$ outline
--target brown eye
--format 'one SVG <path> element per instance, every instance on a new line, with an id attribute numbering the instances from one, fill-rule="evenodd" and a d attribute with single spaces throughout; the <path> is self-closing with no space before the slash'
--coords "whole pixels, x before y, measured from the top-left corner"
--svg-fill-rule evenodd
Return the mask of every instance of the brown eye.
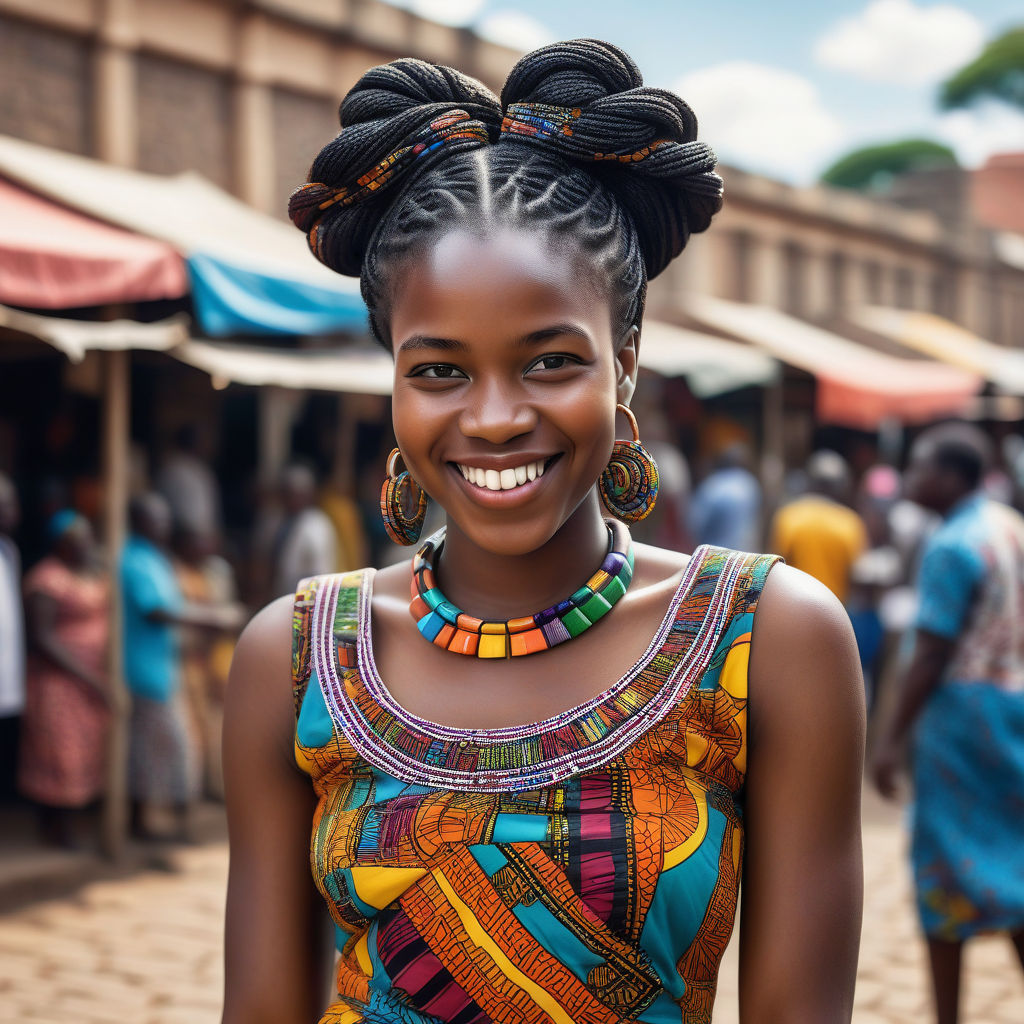
<path id="1" fill-rule="evenodd" d="M 539 358 L 530 366 L 529 370 L 534 370 L 538 369 L 543 370 L 554 371 L 563 369 L 577 362 L 574 358 L 567 355 L 559 354 L 551 354 Z"/>
<path id="2" fill-rule="evenodd" d="M 466 375 L 456 367 L 449 364 L 431 364 L 418 367 L 411 372 L 410 376 L 419 377 L 427 379 L 438 379 L 447 380 L 465 378 Z"/>

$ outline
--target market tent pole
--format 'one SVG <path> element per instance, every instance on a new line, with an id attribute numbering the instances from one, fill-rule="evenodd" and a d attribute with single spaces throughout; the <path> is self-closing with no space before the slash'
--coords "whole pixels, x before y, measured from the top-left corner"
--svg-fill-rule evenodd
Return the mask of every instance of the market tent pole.
<path id="1" fill-rule="evenodd" d="M 760 474 L 763 498 L 762 505 L 766 539 L 768 525 L 782 496 L 785 467 L 784 434 L 784 375 L 780 375 L 775 381 L 765 385 L 762 392 L 762 447 L 760 465 Z"/>
<path id="2" fill-rule="evenodd" d="M 115 861 L 123 855 L 127 834 L 127 796 L 128 698 L 124 677 L 123 654 L 123 620 L 120 584 L 119 564 L 125 538 L 128 489 L 130 384 L 130 350 L 117 350 L 104 352 L 103 425 L 104 538 L 108 554 L 112 591 L 109 645 L 109 681 L 112 712 L 108 746 L 107 785 L 104 799 L 101 831 L 103 852 Z"/>

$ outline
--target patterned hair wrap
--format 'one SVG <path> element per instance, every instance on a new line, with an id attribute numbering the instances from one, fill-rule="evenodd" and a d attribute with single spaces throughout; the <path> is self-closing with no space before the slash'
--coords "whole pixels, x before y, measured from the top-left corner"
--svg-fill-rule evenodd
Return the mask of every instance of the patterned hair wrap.
<path id="1" fill-rule="evenodd" d="M 514 103 L 509 106 L 501 127 L 502 134 L 540 140 L 549 140 L 554 143 L 561 141 L 561 137 L 570 137 L 574 135 L 573 124 L 584 114 L 580 107 L 563 107 L 541 103 Z M 589 155 L 593 161 L 617 161 L 621 163 L 636 163 L 649 157 L 660 146 L 671 140 L 665 139 L 656 139 L 641 148 L 622 153 L 595 151 Z M 572 155 L 578 159 L 585 156 L 581 153 L 573 151 Z"/>
<path id="2" fill-rule="evenodd" d="M 454 109 L 433 119 L 407 142 L 386 156 L 353 182 L 339 187 L 331 187 L 320 182 L 309 182 L 296 189 L 289 201 L 288 212 L 293 223 L 308 234 L 311 247 L 318 255 L 316 233 L 317 224 L 326 210 L 337 204 L 348 207 L 372 198 L 404 177 L 412 166 L 444 149 L 450 152 L 489 142 L 487 127 L 464 110 Z"/>

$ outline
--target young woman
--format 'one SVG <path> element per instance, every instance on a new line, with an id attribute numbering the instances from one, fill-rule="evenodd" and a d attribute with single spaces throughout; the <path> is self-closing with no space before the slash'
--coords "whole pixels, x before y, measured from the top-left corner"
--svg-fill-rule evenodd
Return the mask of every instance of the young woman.
<path id="1" fill-rule="evenodd" d="M 703 547 L 690 556 L 633 544 L 621 521 L 640 518 L 656 496 L 657 470 L 635 437 L 628 407 L 635 385 L 645 288 L 721 205 L 721 184 L 690 109 L 675 95 L 646 87 L 629 56 L 610 44 L 581 39 L 530 53 L 511 72 L 500 101 L 477 82 L 449 69 L 404 59 L 367 72 L 341 105 L 342 131 L 318 156 L 290 211 L 322 262 L 361 279 L 375 335 L 395 356 L 393 414 L 398 450 L 387 465 L 381 512 L 393 536 L 414 544 L 427 494 L 445 511 L 447 529 L 424 542 L 410 564 L 310 579 L 260 612 L 242 635 L 232 670 L 224 736 L 232 851 L 228 899 L 226 1024 L 527 1022 L 710 1021 L 719 961 L 731 930 L 742 875 L 741 1011 L 744 1022 L 849 1022 L 860 924 L 861 679 L 848 619 L 824 586 L 768 557 Z M 326 998 L 332 947 L 323 900 L 334 923 L 340 957 Z"/>

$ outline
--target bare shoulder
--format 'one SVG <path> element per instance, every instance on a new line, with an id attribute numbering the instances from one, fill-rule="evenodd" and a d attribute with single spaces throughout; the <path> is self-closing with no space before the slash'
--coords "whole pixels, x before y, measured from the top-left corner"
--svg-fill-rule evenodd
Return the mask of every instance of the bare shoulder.
<path id="1" fill-rule="evenodd" d="M 841 602 L 828 588 L 810 575 L 781 563 L 768 574 L 757 608 L 751 643 L 749 682 L 752 702 L 761 709 L 758 718 L 765 723 L 777 717 L 796 722 L 807 715 L 832 713 L 853 723 L 863 718 L 863 685 L 858 652 L 850 620 Z"/>
<path id="2" fill-rule="evenodd" d="M 768 575 L 757 605 L 756 634 L 758 643 L 763 649 L 812 638 L 819 644 L 835 644 L 842 647 L 853 639 L 849 618 L 842 604 L 829 588 L 807 573 L 784 564 L 777 564 Z"/>
<path id="3" fill-rule="evenodd" d="M 292 595 L 285 595 L 271 602 L 254 615 L 241 634 L 235 648 L 225 698 L 225 750 L 226 756 L 236 746 L 232 741 L 236 734 L 244 739 L 243 748 L 258 737 L 264 737 L 274 746 L 289 752 L 294 722 L 291 674 L 292 628 Z"/>
<path id="4" fill-rule="evenodd" d="M 283 662 L 290 663 L 293 600 L 292 595 L 284 595 L 267 604 L 252 617 L 241 633 L 235 649 L 235 664 L 241 662 L 256 670 L 259 676 L 264 675 L 261 665 L 271 670 Z"/>

